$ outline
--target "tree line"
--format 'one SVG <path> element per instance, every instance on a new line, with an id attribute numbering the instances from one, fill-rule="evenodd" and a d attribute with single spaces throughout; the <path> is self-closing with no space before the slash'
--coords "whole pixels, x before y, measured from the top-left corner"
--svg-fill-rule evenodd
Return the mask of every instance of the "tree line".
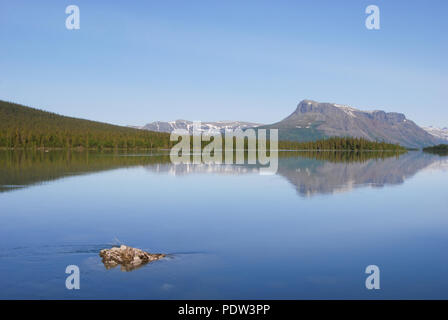
<path id="1" fill-rule="evenodd" d="M 0 147 L 14 149 L 62 148 L 67 149 L 75 148 L 98 149 L 169 149 L 178 141 L 170 141 L 170 134 L 137 129 L 93 121 L 63 116 L 56 114 L 0 100 Z M 286 141 L 279 141 L 278 146 L 280 150 L 347 150 L 354 151 L 381 150 L 404 151 L 404 147 L 394 144 L 372 141 L 363 138 L 343 137 L 331 137 L 323 140 L 302 142 Z M 270 148 L 268 139 L 266 148 Z M 211 142 L 202 142 L 203 146 Z M 249 145 L 247 139 L 245 145 Z"/>
<path id="2" fill-rule="evenodd" d="M 383 150 L 394 151 L 405 151 L 407 149 L 397 144 L 393 144 L 382 141 L 373 141 L 362 138 L 346 137 L 330 137 L 325 139 L 314 141 L 301 142 L 283 141 L 279 141 L 279 149 L 286 150 L 336 150 L 359 151 L 379 151 Z"/>
<path id="3" fill-rule="evenodd" d="M 428 147 L 423 148 L 423 151 L 426 152 L 441 155 L 448 155 L 448 144 L 439 144 L 439 145 Z"/>

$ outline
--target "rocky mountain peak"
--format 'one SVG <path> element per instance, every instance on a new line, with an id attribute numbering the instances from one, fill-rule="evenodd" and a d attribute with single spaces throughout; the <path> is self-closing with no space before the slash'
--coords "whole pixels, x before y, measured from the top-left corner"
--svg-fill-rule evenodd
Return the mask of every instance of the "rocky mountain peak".
<path id="1" fill-rule="evenodd" d="M 360 137 L 376 141 L 383 141 L 397 143 L 407 147 L 418 147 L 437 144 L 440 140 L 433 134 L 427 132 L 418 126 L 413 121 L 406 119 L 405 114 L 394 112 L 386 112 L 382 110 L 366 111 L 360 110 L 347 105 L 332 103 L 321 103 L 313 100 L 305 99 L 298 104 L 296 110 L 283 120 L 268 126 L 271 128 L 278 128 L 280 131 L 280 139 L 293 139 L 301 141 L 311 140 L 328 136 L 345 136 Z"/>

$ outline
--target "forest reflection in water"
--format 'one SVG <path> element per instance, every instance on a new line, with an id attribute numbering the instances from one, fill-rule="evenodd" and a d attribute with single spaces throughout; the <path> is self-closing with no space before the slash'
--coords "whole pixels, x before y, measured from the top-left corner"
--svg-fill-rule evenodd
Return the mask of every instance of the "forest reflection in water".
<path id="1" fill-rule="evenodd" d="M 279 164 L 277 174 L 283 177 L 295 187 L 299 195 L 308 196 L 338 192 L 351 190 L 355 186 L 367 185 L 377 187 L 381 187 L 388 184 L 400 184 L 420 170 L 431 165 L 446 165 L 446 160 L 438 156 L 419 152 L 397 153 L 377 152 L 305 151 L 279 152 Z M 10 191 L 70 176 L 80 175 L 121 168 L 138 167 L 144 167 L 152 172 L 167 173 L 178 175 L 206 173 L 223 174 L 241 174 L 258 173 L 259 165 L 189 164 L 171 164 L 168 151 L 139 153 L 78 151 L 10 151 L 2 150 L 0 154 L 0 192 Z"/>

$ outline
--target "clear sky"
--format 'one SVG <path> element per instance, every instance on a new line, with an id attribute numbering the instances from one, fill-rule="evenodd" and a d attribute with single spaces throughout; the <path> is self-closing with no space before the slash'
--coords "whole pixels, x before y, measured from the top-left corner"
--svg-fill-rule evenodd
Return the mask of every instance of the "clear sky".
<path id="1" fill-rule="evenodd" d="M 398 0 L 258 1 L 209 1 L 122 1 L 66 0 L 12 1 L 0 0 L 0 98 L 67 115 L 124 125 L 140 125 L 157 120 L 183 119 L 209 121 L 214 120 L 241 120 L 270 123 L 283 119 L 293 111 L 300 100 L 307 99 L 351 105 L 365 110 L 380 109 L 404 113 L 419 125 L 448 126 L 448 1 Z M 367 30 L 365 26 L 365 7 L 374 3 L 380 8 L 381 30 Z M 67 30 L 65 26 L 65 7 L 74 3 L 80 7 L 80 30 Z"/>

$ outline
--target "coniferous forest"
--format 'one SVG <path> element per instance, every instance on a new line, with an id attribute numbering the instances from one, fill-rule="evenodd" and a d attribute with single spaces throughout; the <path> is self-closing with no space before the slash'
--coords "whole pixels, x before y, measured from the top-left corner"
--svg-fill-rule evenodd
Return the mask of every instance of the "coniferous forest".
<path id="1" fill-rule="evenodd" d="M 441 155 L 445 156 L 448 155 L 448 145 L 446 144 L 440 144 L 435 146 L 423 148 L 423 151 L 426 152 Z"/>
<path id="2" fill-rule="evenodd" d="M 383 141 L 381 142 L 371 141 L 363 138 L 343 137 L 331 137 L 329 138 L 315 141 L 301 142 L 279 141 L 279 149 L 286 150 L 335 150 L 358 151 L 377 151 L 381 150 L 396 151 L 406 151 L 406 148 L 396 144 L 387 143 Z"/>
<path id="3" fill-rule="evenodd" d="M 137 129 L 93 121 L 63 116 L 13 103 L 0 101 L 0 148 L 17 149 L 62 148 L 67 149 L 77 148 L 94 149 L 166 149 L 172 147 L 177 141 L 170 141 L 170 134 Z M 279 149 L 284 150 L 343 150 L 356 151 L 379 150 L 405 151 L 405 148 L 395 144 L 371 141 L 363 138 L 341 137 L 331 137 L 326 139 L 307 142 L 279 141 Z M 209 142 L 203 142 L 204 147 Z"/>
<path id="4" fill-rule="evenodd" d="M 142 148 L 166 148 L 170 147 L 169 134 L 165 133 L 147 131 L 81 119 L 63 116 L 48 112 L 4 101 L 0 101 L 0 147 L 13 148 L 75 148 L 80 147 L 93 149 L 112 148 L 121 148 L 125 149 Z"/>

